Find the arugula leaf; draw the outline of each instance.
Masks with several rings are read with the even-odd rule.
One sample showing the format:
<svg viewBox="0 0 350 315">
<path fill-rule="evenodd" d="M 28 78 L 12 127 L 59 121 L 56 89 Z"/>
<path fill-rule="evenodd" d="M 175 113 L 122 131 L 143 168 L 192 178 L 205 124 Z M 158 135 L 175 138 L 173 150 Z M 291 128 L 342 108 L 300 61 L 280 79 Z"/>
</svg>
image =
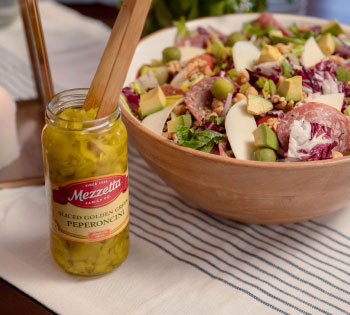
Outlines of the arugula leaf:
<svg viewBox="0 0 350 315">
<path fill-rule="evenodd" d="M 314 36 L 318 35 L 313 32 L 308 31 L 304 32 L 300 32 L 297 27 L 296 25 L 293 25 L 288 28 L 293 34 L 295 38 L 293 39 L 297 41 L 299 40 L 303 40 L 304 41 L 308 39 L 312 36 Z M 296 41 L 295 44 L 298 44 Z"/>
<path fill-rule="evenodd" d="M 270 91 L 270 85 L 268 81 L 267 82 L 266 81 L 262 90 L 263 95 L 266 100 L 271 94 Z"/>
<path fill-rule="evenodd" d="M 260 77 L 258 81 L 256 83 L 257 86 L 262 89 L 262 92 L 265 99 L 275 94 L 276 92 L 276 87 L 275 83 L 271 80 L 265 77 Z"/>
<path fill-rule="evenodd" d="M 270 92 L 271 96 L 275 94 L 276 94 L 277 87 L 276 86 L 273 80 L 269 80 L 269 82 Z"/>
<path fill-rule="evenodd" d="M 261 76 L 258 80 L 257 82 L 256 80 L 256 84 L 259 88 L 263 88 L 266 82 L 268 82 L 269 79 L 265 77 Z"/>
<path fill-rule="evenodd" d="M 349 82 L 350 80 L 350 71 L 347 70 L 343 67 L 339 67 L 336 69 L 337 77 L 338 81 L 347 82 Z"/>
<path fill-rule="evenodd" d="M 281 43 L 285 44 L 292 43 L 296 45 L 302 45 L 305 41 L 304 39 L 298 38 L 283 37 L 277 36 L 270 36 L 270 40 L 271 39 L 273 44 L 275 45 L 276 44 Z"/>
<path fill-rule="evenodd" d="M 263 29 L 262 30 L 259 24 L 254 25 L 251 23 L 246 23 L 243 28 L 243 33 L 246 35 L 251 36 L 256 35 L 257 38 L 264 37 L 262 36 L 268 35 L 271 30 L 274 29 L 272 26 L 268 26 Z"/>
<path fill-rule="evenodd" d="M 297 57 L 300 57 L 302 54 L 304 50 L 304 46 L 300 45 L 296 45 L 292 50 L 291 52 Z"/>
<path fill-rule="evenodd" d="M 176 28 L 177 26 L 178 36 L 181 38 L 183 38 L 189 35 L 190 35 L 190 31 L 188 29 L 186 25 L 186 20 L 184 16 L 182 16 L 179 21 L 174 21 L 173 24 Z"/>
<path fill-rule="evenodd" d="M 297 37 L 300 37 L 300 33 L 296 25 L 292 25 L 287 28 Z"/>
<path fill-rule="evenodd" d="M 290 64 L 284 59 L 280 62 L 281 64 L 282 72 L 283 76 L 288 77 L 286 78 L 290 78 L 294 76 L 295 74 Z"/>
<path fill-rule="evenodd" d="M 225 121 L 225 117 L 217 116 L 210 116 L 209 120 L 213 122 L 217 125 L 219 125 L 217 126 L 223 125 L 224 121 Z"/>
<path fill-rule="evenodd" d="M 182 146 L 191 148 L 196 149 L 200 151 L 207 152 L 209 153 L 212 149 L 214 145 L 214 143 L 218 143 L 222 140 L 226 140 L 227 137 L 217 132 L 210 130 L 197 130 L 191 131 L 189 127 L 185 126 L 176 126 L 176 133 L 178 140 L 178 144 Z"/>
</svg>

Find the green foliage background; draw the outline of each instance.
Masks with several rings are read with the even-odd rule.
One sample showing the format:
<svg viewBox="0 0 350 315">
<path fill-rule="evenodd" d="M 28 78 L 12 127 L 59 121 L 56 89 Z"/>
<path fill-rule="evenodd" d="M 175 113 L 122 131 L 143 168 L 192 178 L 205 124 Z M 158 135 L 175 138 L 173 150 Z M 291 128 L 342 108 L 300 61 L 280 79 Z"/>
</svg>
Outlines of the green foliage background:
<svg viewBox="0 0 350 315">
<path fill-rule="evenodd" d="M 153 0 L 151 8 L 146 23 L 144 31 L 144 35 L 152 32 L 158 29 L 172 25 L 173 20 L 179 20 L 183 15 L 188 20 L 204 16 L 216 16 L 230 13 L 241 12 L 242 5 L 245 7 L 244 12 L 260 12 L 266 10 L 266 0 Z"/>
</svg>

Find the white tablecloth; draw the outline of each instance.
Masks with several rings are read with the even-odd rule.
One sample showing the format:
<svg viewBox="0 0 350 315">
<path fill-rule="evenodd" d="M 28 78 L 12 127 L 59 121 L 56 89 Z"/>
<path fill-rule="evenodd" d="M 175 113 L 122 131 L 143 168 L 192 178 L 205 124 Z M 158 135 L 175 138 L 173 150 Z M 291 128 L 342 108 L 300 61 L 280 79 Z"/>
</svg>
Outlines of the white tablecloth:
<svg viewBox="0 0 350 315">
<path fill-rule="evenodd" d="M 68 275 L 57 266 L 49 254 L 48 233 L 48 222 L 44 186 L 0 190 L 0 276 L 56 312 L 62 314 L 240 314 L 350 314 L 350 207 L 326 217 L 297 224 L 266 226 L 244 224 L 203 213 L 190 206 L 168 187 L 148 168 L 132 146 L 129 153 L 131 218 L 130 226 L 131 248 L 128 258 L 119 268 L 104 277 L 92 279 L 83 279 Z M 56 86 L 63 88 L 88 85 L 96 67 L 109 32 L 107 28 L 97 22 L 83 18 L 55 3 L 42 3 L 40 7 Z M 20 27 L 15 23 L 10 29 L 0 31 L 0 53 L 3 58 L 5 50 L 12 65 L 21 65 L 20 70 L 14 67 L 7 80 L 0 74 L 0 84 L 6 84 L 16 97 L 27 98 L 31 91 L 26 78 L 30 72 L 25 54 L 16 34 Z M 17 90 L 16 84 L 27 88 Z"/>
</svg>

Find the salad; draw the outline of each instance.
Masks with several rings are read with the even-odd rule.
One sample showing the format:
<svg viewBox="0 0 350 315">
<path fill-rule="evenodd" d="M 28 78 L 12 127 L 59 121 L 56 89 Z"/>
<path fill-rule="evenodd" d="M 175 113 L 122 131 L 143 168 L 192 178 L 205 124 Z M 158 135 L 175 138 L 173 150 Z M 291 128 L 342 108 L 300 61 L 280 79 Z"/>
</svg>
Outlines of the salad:
<svg viewBox="0 0 350 315">
<path fill-rule="evenodd" d="M 291 25 L 286 29 L 269 13 L 262 13 L 257 19 L 244 25 L 241 31 L 224 34 L 216 29 L 199 27 L 192 32 L 187 28 L 184 19 L 174 23 L 178 30 L 174 46 L 165 48 L 162 52 L 162 60 L 154 60 L 142 66 L 135 81 L 123 89 L 121 100 L 125 107 L 146 126 L 158 134 L 182 146 L 230 158 L 270 162 L 283 161 L 311 161 L 338 158 L 350 153 L 350 39 L 336 20 L 320 25 Z"/>
</svg>

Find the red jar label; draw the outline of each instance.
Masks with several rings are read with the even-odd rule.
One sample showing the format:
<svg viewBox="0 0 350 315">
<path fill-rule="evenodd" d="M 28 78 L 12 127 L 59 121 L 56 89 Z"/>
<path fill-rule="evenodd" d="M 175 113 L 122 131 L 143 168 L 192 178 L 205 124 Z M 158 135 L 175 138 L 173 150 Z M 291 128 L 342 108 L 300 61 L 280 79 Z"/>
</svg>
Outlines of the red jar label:
<svg viewBox="0 0 350 315">
<path fill-rule="evenodd" d="M 53 201 L 62 204 L 67 204 L 68 202 L 78 207 L 89 208 L 98 208 L 108 204 L 115 200 L 119 195 L 120 193 L 125 192 L 128 188 L 128 179 L 127 175 L 118 175 L 120 174 L 107 177 L 85 180 L 85 181 L 69 184 L 63 187 L 59 187 L 57 190 L 53 190 Z"/>
<path fill-rule="evenodd" d="M 51 193 L 52 213 L 52 230 L 60 236 L 66 239 L 83 242 L 97 241 L 114 236 L 119 233 L 127 226 L 129 219 L 129 207 L 128 176 L 126 172 L 125 174 L 116 174 L 68 182 L 61 184 L 56 184 L 52 182 L 48 192 Z"/>
</svg>

